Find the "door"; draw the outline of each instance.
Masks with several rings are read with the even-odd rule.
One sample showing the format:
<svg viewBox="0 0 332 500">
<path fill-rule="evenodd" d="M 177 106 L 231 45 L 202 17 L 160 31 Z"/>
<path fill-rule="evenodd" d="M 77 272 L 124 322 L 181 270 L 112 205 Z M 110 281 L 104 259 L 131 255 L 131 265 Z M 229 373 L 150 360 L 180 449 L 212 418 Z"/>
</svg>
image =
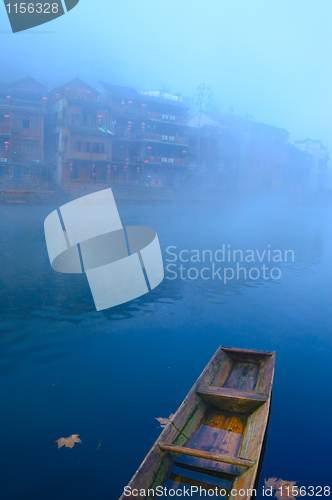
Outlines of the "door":
<svg viewBox="0 0 332 500">
<path fill-rule="evenodd" d="M 22 167 L 20 166 L 14 166 L 13 175 L 14 180 L 21 180 L 22 178 Z"/>
</svg>

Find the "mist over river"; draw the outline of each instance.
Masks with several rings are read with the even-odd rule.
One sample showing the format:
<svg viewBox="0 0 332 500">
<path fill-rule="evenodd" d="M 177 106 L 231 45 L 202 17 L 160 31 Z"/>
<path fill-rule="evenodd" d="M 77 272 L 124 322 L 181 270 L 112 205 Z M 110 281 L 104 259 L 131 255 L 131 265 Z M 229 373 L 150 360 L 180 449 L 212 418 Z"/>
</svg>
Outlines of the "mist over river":
<svg viewBox="0 0 332 500">
<path fill-rule="evenodd" d="M 327 199 L 299 199 L 267 197 L 242 202 L 117 202 L 122 224 L 149 226 L 157 231 L 164 259 L 165 280 L 152 292 L 126 304 L 96 313 L 86 276 L 54 273 L 49 263 L 44 236 L 44 219 L 60 204 L 0 204 L 1 309 L 0 314 L 0 388 L 1 400 L 0 423 L 0 499 L 5 500 L 94 500 L 118 498 L 161 431 L 156 417 L 166 417 L 175 412 L 219 345 L 276 351 L 276 367 L 267 443 L 259 487 L 263 485 L 264 478 L 277 477 L 308 487 L 330 485 L 330 448 L 327 444 L 327 421 L 331 419 L 332 339 L 331 277 L 332 233 L 332 202 Z M 83 444 L 76 444 L 73 449 L 57 448 L 56 439 L 78 433 Z M 235 261 L 227 258 L 227 250 L 238 250 Z M 248 249 L 254 252 L 255 261 L 245 260 Z M 282 258 L 273 260 L 273 250 L 280 250 Z M 193 249 L 198 252 L 199 260 L 190 261 Z M 212 265 L 222 270 L 212 279 Z M 172 263 L 176 276 L 165 268 Z M 237 277 L 237 263 L 243 269 Z M 269 269 L 263 276 L 262 265 Z M 181 264 L 187 271 L 178 271 Z"/>
</svg>

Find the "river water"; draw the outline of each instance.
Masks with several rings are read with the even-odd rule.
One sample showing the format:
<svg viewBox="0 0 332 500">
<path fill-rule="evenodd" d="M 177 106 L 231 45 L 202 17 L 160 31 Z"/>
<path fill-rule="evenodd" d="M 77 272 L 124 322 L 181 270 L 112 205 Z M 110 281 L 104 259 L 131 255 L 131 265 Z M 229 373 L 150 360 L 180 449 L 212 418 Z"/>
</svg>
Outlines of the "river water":
<svg viewBox="0 0 332 500">
<path fill-rule="evenodd" d="M 276 351 L 276 369 L 266 451 L 260 479 L 258 498 L 264 478 L 276 477 L 296 482 L 300 486 L 330 486 L 330 433 L 328 429 L 331 413 L 331 266 L 332 234 L 331 229 L 332 203 L 321 199 L 264 198 L 239 203 L 119 202 L 118 207 L 123 225 L 149 225 L 158 231 L 165 266 L 171 264 L 161 285 L 150 293 L 131 302 L 102 312 L 96 312 L 85 275 L 56 274 L 50 267 L 44 239 L 43 221 L 57 204 L 29 205 L 12 204 L 0 205 L 1 263 L 0 386 L 1 401 L 0 422 L 0 495 L 1 500 L 73 500 L 117 499 L 161 431 L 156 417 L 166 417 L 175 412 L 205 366 L 220 345 Z M 227 250 L 254 251 L 255 261 L 243 263 L 248 277 L 236 276 L 236 262 L 227 263 Z M 57 450 L 56 439 L 78 433 L 83 443 Z M 248 278 L 251 268 L 261 269 L 263 262 L 270 269 L 274 267 L 274 278 L 265 279 L 254 270 Z M 215 261 L 215 251 L 225 249 L 226 262 Z M 195 254 L 202 262 L 179 261 L 180 250 L 183 260 Z M 268 249 L 284 261 L 268 262 Z M 203 249 L 211 251 L 202 263 Z M 212 263 L 219 272 L 212 278 Z M 227 281 L 223 279 L 225 266 Z"/>
</svg>

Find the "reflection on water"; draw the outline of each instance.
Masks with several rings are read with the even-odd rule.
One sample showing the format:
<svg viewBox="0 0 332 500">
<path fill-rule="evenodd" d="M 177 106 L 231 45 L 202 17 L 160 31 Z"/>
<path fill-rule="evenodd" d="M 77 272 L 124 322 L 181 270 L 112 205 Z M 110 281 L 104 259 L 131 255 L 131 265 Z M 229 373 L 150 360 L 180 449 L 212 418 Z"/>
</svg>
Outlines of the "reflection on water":
<svg viewBox="0 0 332 500">
<path fill-rule="evenodd" d="M 167 246 L 174 245 L 179 249 L 217 250 L 224 244 L 244 250 L 252 248 L 261 251 L 268 247 L 294 250 L 295 262 L 281 263 L 282 277 L 276 281 L 229 281 L 226 285 L 219 280 L 166 280 L 152 292 L 129 303 L 97 314 L 85 276 L 56 274 L 50 267 L 43 235 L 43 220 L 55 207 L 49 205 L 1 206 L 1 258 L 0 387 L 3 404 L 0 415 L 0 465 L 4 479 L 0 484 L 0 496 L 5 500 L 32 498 L 38 500 L 118 498 L 159 433 L 154 418 L 174 413 L 206 364 L 220 344 L 247 348 L 277 351 L 273 403 L 266 454 L 261 479 L 276 476 L 298 481 L 299 485 L 323 485 L 329 482 L 326 441 L 323 428 L 316 427 L 314 444 L 305 440 L 322 404 L 328 413 L 332 405 L 326 398 L 331 377 L 330 351 L 331 347 L 330 262 L 332 239 L 330 229 L 332 206 L 270 200 L 263 205 L 259 202 L 243 204 L 118 203 L 121 219 L 125 225 L 144 225 L 156 228 L 165 259 Z M 79 433 L 83 445 L 69 449 L 57 449 L 55 439 Z M 304 461 L 309 452 L 312 459 L 309 470 Z M 175 470 L 170 480 L 178 482 L 180 472 Z M 198 480 L 187 472 L 185 481 Z M 303 416 L 303 401 L 311 401 L 306 406 Z"/>
</svg>

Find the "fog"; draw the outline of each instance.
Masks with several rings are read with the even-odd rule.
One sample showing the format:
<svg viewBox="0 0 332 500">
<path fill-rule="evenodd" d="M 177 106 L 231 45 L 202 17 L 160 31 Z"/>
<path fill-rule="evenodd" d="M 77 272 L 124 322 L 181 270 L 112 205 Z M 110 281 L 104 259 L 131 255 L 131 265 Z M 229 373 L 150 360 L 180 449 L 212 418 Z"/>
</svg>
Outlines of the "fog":
<svg viewBox="0 0 332 500">
<path fill-rule="evenodd" d="M 291 139 L 321 139 L 326 145 L 331 146 L 330 119 L 331 115 L 330 92 L 332 81 L 330 54 L 331 39 L 330 28 L 332 5 L 328 0 L 315 4 L 308 0 L 268 2 L 264 0 L 227 2 L 223 0 L 208 0 L 204 2 L 170 1 L 163 3 L 150 0 L 115 2 L 100 0 L 82 0 L 72 11 L 48 24 L 17 34 L 12 34 L 4 6 L 0 6 L 0 36 L 2 52 L 0 81 L 10 81 L 30 75 L 50 87 L 79 76 L 94 86 L 100 80 L 141 89 L 165 89 L 173 93 L 182 92 L 189 97 L 193 96 L 198 85 L 203 82 L 213 89 L 220 110 L 225 111 L 233 106 L 236 114 L 253 116 L 254 120 L 284 128 L 291 133 Z"/>
</svg>

